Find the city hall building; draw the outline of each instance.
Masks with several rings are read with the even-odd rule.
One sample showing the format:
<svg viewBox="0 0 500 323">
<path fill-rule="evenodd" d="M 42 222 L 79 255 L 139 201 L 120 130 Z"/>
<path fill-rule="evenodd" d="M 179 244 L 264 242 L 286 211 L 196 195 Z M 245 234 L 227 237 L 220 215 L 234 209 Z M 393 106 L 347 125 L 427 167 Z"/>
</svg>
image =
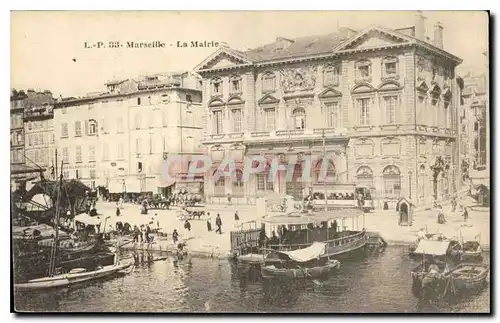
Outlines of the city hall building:
<svg viewBox="0 0 500 323">
<path fill-rule="evenodd" d="M 462 60 L 443 49 L 443 26 L 438 24 L 433 27 L 433 40 L 426 37 L 425 18 L 418 13 L 414 26 L 394 30 L 376 26 L 359 31 L 343 28 L 331 34 L 290 39 L 278 37 L 275 42 L 248 51 L 239 51 L 226 46 L 221 47 L 197 66 L 196 71 L 203 77 L 203 143 L 212 161 L 212 168 L 205 180 L 205 192 L 207 200 L 212 203 L 225 202 L 229 193 L 235 203 L 254 203 L 256 197 L 273 192 L 301 198 L 316 187 L 332 188 L 339 183 L 349 183 L 370 189 L 377 209 L 387 206 L 392 209 L 399 197 L 406 197 L 418 205 L 446 198 L 456 190 L 458 156 L 456 148 L 457 128 L 457 87 L 455 79 L 455 68 Z M 243 181 L 244 157 L 262 155 L 269 161 L 265 172 L 251 175 L 248 181 Z M 283 171 L 279 171 L 274 181 L 267 181 L 270 161 L 278 158 L 282 164 L 297 159 L 293 179 L 288 182 Z M 228 157 L 234 159 L 236 164 L 235 174 L 231 177 L 215 176 L 221 162 Z M 299 180 L 305 167 L 303 161 L 309 156 L 313 160 L 311 182 L 303 182 Z M 324 184 L 319 177 L 325 151 L 328 161 L 327 176 L 333 179 Z"/>
</svg>

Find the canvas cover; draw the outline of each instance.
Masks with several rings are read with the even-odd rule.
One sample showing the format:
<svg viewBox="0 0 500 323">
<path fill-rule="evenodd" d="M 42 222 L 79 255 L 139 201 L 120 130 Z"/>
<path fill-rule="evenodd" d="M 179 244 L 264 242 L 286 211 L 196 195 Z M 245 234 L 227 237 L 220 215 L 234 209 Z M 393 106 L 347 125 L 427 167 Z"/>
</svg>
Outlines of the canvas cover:
<svg viewBox="0 0 500 323">
<path fill-rule="evenodd" d="M 317 258 L 325 254 L 326 250 L 326 243 L 314 242 L 312 245 L 306 248 L 282 253 L 286 254 L 291 260 L 298 262 L 306 262 Z"/>
<path fill-rule="evenodd" d="M 446 255 L 449 246 L 449 242 L 447 241 L 421 240 L 418 245 L 414 253 L 419 254 L 425 254 L 438 256 L 442 256 Z"/>
</svg>

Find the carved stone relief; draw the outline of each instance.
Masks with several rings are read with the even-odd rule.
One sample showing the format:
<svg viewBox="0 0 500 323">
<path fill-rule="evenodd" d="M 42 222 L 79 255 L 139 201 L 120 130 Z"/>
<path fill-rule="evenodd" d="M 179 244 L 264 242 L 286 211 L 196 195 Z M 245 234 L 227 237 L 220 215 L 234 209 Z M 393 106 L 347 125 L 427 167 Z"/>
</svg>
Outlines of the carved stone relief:
<svg viewBox="0 0 500 323">
<path fill-rule="evenodd" d="M 302 68 L 290 69 L 281 69 L 280 71 L 283 77 L 281 84 L 284 92 L 305 91 L 314 89 L 316 83 L 317 77 L 317 66 L 311 65 L 312 66 Z"/>
</svg>

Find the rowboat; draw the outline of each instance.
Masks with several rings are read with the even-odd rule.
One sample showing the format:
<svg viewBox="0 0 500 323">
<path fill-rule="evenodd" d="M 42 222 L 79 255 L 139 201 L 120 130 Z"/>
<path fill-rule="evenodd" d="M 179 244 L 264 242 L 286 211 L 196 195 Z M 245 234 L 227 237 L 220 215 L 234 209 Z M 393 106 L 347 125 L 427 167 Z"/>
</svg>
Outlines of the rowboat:
<svg viewBox="0 0 500 323">
<path fill-rule="evenodd" d="M 469 263 L 462 263 L 450 270 L 446 270 L 446 265 L 429 264 L 427 265 L 423 264 L 414 269 L 411 274 L 413 279 L 413 290 L 414 296 L 421 298 L 442 298 L 446 296 L 455 296 L 465 292 L 477 290 L 484 286 L 489 272 L 489 266 L 485 264 Z"/>
<path fill-rule="evenodd" d="M 277 268 L 273 265 L 270 265 L 261 267 L 261 273 L 262 277 L 267 279 L 274 278 L 310 278 L 312 279 L 326 276 L 332 272 L 340 267 L 340 262 L 337 260 L 329 260 L 325 265 L 321 266 L 310 267 L 302 268 Z"/>
<path fill-rule="evenodd" d="M 115 264 L 101 267 L 95 270 L 87 271 L 83 268 L 76 268 L 65 274 L 55 275 L 51 277 L 47 277 L 29 280 L 28 282 L 24 283 L 15 284 L 13 288 L 20 290 L 34 290 L 64 287 L 84 282 L 90 281 L 121 274 L 127 274 L 133 270 L 133 261 L 128 261 L 126 262 L 119 262 Z"/>
</svg>

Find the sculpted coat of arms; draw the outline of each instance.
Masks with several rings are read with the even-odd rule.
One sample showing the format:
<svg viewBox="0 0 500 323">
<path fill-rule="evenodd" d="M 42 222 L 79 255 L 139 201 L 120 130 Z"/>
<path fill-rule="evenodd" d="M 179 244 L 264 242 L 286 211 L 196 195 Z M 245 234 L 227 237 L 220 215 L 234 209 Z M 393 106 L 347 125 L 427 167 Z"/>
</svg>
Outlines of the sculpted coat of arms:
<svg viewBox="0 0 500 323">
<path fill-rule="evenodd" d="M 285 92 L 301 91 L 314 89 L 317 77 L 316 75 L 317 70 L 317 66 L 311 66 L 306 68 L 288 69 L 284 69 L 280 71 L 283 76 L 283 80 L 281 85 Z"/>
</svg>

